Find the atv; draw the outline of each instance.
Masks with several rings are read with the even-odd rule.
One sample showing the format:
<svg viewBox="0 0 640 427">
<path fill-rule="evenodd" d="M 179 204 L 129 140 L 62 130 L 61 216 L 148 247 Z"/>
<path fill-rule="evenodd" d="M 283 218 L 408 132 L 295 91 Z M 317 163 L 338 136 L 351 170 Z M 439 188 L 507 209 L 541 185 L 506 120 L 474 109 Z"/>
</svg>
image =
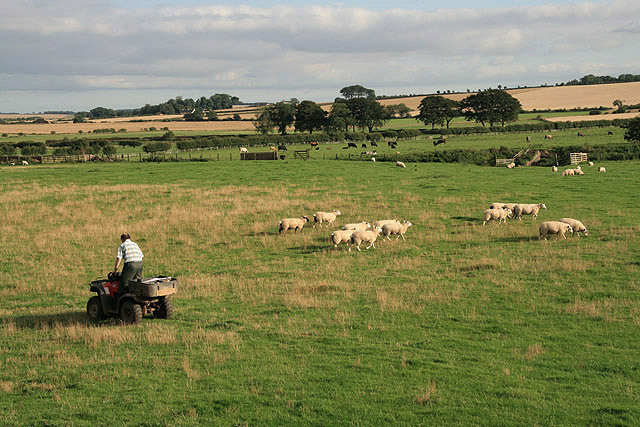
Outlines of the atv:
<svg viewBox="0 0 640 427">
<path fill-rule="evenodd" d="M 119 317 L 126 324 L 138 324 L 145 315 L 149 314 L 156 318 L 169 319 L 173 313 L 173 307 L 170 296 L 177 292 L 177 279 L 169 276 L 156 276 L 136 281 L 130 281 L 128 286 L 120 286 L 120 273 L 109 273 L 107 279 L 94 280 L 90 284 L 90 291 L 98 294 L 90 298 L 87 304 L 87 313 L 91 320 L 100 320 L 109 317 Z"/>
</svg>

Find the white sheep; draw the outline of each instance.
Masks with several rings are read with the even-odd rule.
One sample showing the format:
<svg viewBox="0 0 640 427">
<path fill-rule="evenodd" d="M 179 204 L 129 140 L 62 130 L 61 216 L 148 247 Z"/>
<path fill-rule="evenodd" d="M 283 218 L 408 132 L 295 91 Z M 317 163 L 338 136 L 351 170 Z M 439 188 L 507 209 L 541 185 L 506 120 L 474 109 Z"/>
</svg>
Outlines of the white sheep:
<svg viewBox="0 0 640 427">
<path fill-rule="evenodd" d="M 383 238 L 388 238 L 386 239 L 391 240 L 389 236 L 392 235 L 398 235 L 397 240 L 400 236 L 404 240 L 406 240 L 404 235 L 408 229 L 408 227 L 412 226 L 412 223 L 408 221 L 404 221 L 401 223 L 397 222 L 393 222 L 384 224 L 382 228 Z"/>
<path fill-rule="evenodd" d="M 564 222 L 556 221 L 546 221 L 541 224 L 539 228 L 539 240 L 543 239 L 547 240 L 547 235 L 551 234 L 555 234 L 562 237 L 566 240 L 566 232 L 573 232 L 571 225 Z"/>
<path fill-rule="evenodd" d="M 376 161 L 375 157 L 372 157 L 371 160 L 372 162 L 376 162 Z"/>
<path fill-rule="evenodd" d="M 25 160 L 22 160 L 22 165 L 26 166 L 26 165 L 30 164 Z"/>
<path fill-rule="evenodd" d="M 575 170 L 573 169 L 566 169 L 562 172 L 561 176 L 574 176 L 575 174 Z"/>
<path fill-rule="evenodd" d="M 604 167 L 599 167 L 598 170 L 599 173 L 603 173 L 606 172 L 606 168 Z"/>
<path fill-rule="evenodd" d="M 340 211 L 335 209 L 331 212 L 317 212 L 313 214 L 314 222 L 314 229 L 317 223 L 320 227 L 324 221 L 328 224 L 328 226 L 332 225 L 338 215 L 342 215 Z"/>
<path fill-rule="evenodd" d="M 332 233 L 330 237 L 330 241 L 333 243 L 335 248 L 339 247 L 337 246 L 342 242 L 346 242 L 348 246 L 349 245 L 351 238 L 351 237 L 354 232 L 353 230 L 337 230 Z"/>
<path fill-rule="evenodd" d="M 403 168 L 407 168 L 406 167 L 405 163 L 401 162 L 402 161 L 397 161 L 396 164 L 396 166 Z"/>
<path fill-rule="evenodd" d="M 385 224 L 389 223 L 400 222 L 396 219 L 388 219 L 386 220 L 380 220 L 376 221 L 371 225 L 374 227 L 378 227 L 382 228 Z"/>
<path fill-rule="evenodd" d="M 578 237 L 580 232 L 581 232 L 585 235 L 583 236 L 588 236 L 588 232 L 585 226 L 581 221 L 570 218 L 560 218 L 559 221 L 565 223 L 569 224 L 572 228 L 571 234 L 575 234 L 574 233 L 578 235 Z"/>
<path fill-rule="evenodd" d="M 557 166 L 553 165 L 555 166 L 552 166 L 552 172 L 555 173 L 559 170 L 558 169 Z"/>
<path fill-rule="evenodd" d="M 489 209 L 508 209 L 512 211 L 514 210 L 516 203 L 492 203 L 489 207 Z"/>
<path fill-rule="evenodd" d="M 360 244 L 364 242 L 371 244 L 365 249 L 368 249 L 372 247 L 375 248 L 375 242 L 377 238 L 382 231 L 382 229 L 378 227 L 371 230 L 359 231 L 354 231 L 351 237 L 351 244 L 355 245 L 359 252 L 360 250 Z M 349 247 L 349 252 L 351 249 Z"/>
<path fill-rule="evenodd" d="M 593 161 L 589 161 L 588 163 L 590 167 L 593 167 L 594 165 Z"/>
<path fill-rule="evenodd" d="M 517 204 L 515 205 L 513 213 L 517 216 L 519 220 L 522 220 L 522 215 L 532 215 L 535 220 L 538 215 L 540 209 L 548 209 L 544 203 L 539 204 Z"/>
<path fill-rule="evenodd" d="M 513 162 L 512 162 L 508 164 L 507 167 L 508 169 L 512 169 L 516 167 L 516 164 Z"/>
<path fill-rule="evenodd" d="M 580 165 L 578 165 L 578 167 L 577 165 L 575 169 L 577 170 L 581 170 L 582 169 Z"/>
<path fill-rule="evenodd" d="M 342 227 L 342 231 L 343 230 L 364 231 L 371 227 L 371 224 L 363 221 L 364 222 L 356 223 L 352 223 L 346 224 Z"/>
<path fill-rule="evenodd" d="M 248 151 L 246 147 L 240 147 L 239 150 L 242 153 L 247 153 Z"/>
<path fill-rule="evenodd" d="M 575 175 L 584 175 L 584 172 L 580 169 L 575 169 L 574 171 Z"/>
<path fill-rule="evenodd" d="M 15 162 L 11 162 L 10 164 L 11 166 L 15 166 L 17 164 Z"/>
<path fill-rule="evenodd" d="M 506 219 L 512 215 L 512 210 L 506 209 L 498 208 L 500 209 L 488 209 L 483 212 L 483 227 L 489 220 L 498 220 L 498 223 L 502 222 L 506 222 Z"/>
<path fill-rule="evenodd" d="M 302 230 L 305 224 L 310 219 L 306 216 L 303 216 L 299 218 L 288 218 L 284 219 L 279 222 L 279 234 L 284 232 L 285 234 L 288 229 L 294 229 L 294 235 L 298 230 Z"/>
</svg>

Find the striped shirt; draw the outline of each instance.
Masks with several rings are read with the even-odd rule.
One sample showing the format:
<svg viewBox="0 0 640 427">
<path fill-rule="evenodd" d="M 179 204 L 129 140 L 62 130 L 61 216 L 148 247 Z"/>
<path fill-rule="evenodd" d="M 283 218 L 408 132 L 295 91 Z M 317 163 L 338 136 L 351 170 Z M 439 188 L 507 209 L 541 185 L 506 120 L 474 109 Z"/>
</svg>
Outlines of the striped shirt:
<svg viewBox="0 0 640 427">
<path fill-rule="evenodd" d="M 141 262 L 144 256 L 138 245 L 134 242 L 129 239 L 127 239 L 118 247 L 117 258 L 123 259 L 124 263 L 133 262 Z"/>
</svg>

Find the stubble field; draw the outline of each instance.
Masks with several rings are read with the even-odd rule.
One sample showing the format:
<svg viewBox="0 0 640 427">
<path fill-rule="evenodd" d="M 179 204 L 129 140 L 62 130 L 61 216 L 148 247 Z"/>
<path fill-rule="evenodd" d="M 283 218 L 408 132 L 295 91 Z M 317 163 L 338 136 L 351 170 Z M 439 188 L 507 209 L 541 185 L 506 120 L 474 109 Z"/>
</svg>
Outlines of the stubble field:
<svg viewBox="0 0 640 427">
<path fill-rule="evenodd" d="M 401 170 L 390 164 L 332 161 L 150 164 L 105 164 L 0 168 L 0 319 L 0 424 L 78 425 L 311 424 L 503 425 L 634 424 L 639 417 L 638 354 L 640 347 L 640 262 L 638 198 L 640 162 L 606 163 L 608 173 L 563 178 L 545 168 L 508 169 L 422 163 Z M 90 282 L 112 269 L 119 233 L 128 231 L 145 252 L 145 274 L 173 274 L 180 279 L 172 320 L 144 319 L 139 327 L 124 327 L 116 321 L 89 323 L 84 312 Z M 330 230 L 306 228 L 302 233 L 279 236 L 278 220 L 335 208 L 343 212 L 336 224 L 396 217 L 413 221 L 405 241 L 378 242 L 376 249 L 349 253 L 329 247 Z M 481 211 L 493 201 L 546 202 L 539 218 L 482 226 Z M 592 236 L 561 241 L 537 241 L 538 223 L 565 216 L 581 219 Z"/>
</svg>

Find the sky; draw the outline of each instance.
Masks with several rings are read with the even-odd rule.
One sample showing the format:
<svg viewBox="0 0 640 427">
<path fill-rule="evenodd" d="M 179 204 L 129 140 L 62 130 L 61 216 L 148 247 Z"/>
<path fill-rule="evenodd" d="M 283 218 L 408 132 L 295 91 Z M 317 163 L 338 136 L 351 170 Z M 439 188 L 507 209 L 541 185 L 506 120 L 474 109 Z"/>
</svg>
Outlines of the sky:
<svg viewBox="0 0 640 427">
<path fill-rule="evenodd" d="M 177 96 L 196 98 L 224 92 L 238 97 L 244 102 L 270 102 L 293 98 L 324 102 L 334 100 L 342 87 L 358 84 L 375 90 L 378 95 L 423 94 L 449 90 L 464 91 L 501 86 L 510 87 L 564 82 L 590 74 L 615 76 L 625 73 L 640 74 L 640 0 L 579 1 L 481 0 L 448 1 L 416 0 L 335 2 L 248 0 L 217 2 L 205 0 L 0 0 L 0 112 L 84 111 L 99 106 L 117 109 L 160 103 Z"/>
</svg>

